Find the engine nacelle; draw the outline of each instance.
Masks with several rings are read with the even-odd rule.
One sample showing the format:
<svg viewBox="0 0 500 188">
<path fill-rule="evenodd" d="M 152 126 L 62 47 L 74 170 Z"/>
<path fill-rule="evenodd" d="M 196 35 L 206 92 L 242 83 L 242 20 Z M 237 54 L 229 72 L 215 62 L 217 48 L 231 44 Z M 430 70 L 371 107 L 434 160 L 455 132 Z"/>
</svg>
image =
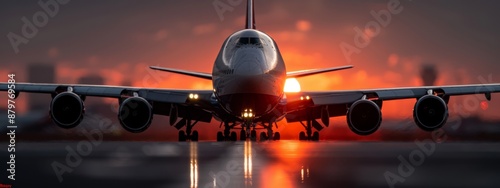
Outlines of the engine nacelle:
<svg viewBox="0 0 500 188">
<path fill-rule="evenodd" d="M 446 102 L 440 97 L 432 95 L 427 95 L 420 98 L 415 104 L 413 112 L 414 120 L 418 127 L 426 131 L 433 131 L 438 129 L 442 127 L 446 123 L 448 116 L 448 108 Z"/>
<path fill-rule="evenodd" d="M 70 92 L 62 92 L 64 93 L 57 94 L 52 100 L 50 105 L 50 109 L 49 113 L 51 117 L 55 124 L 62 128 L 66 128 L 67 129 L 75 127 L 80 124 L 83 118 L 85 111 L 84 104 L 82 100 L 79 96 L 74 93 Z"/>
<path fill-rule="evenodd" d="M 348 110 L 346 117 L 347 117 L 347 122 L 349 126 L 350 130 L 359 135 L 369 135 L 375 132 L 380 126 L 382 120 L 381 111 L 378 105 L 374 102 L 370 100 L 359 100 L 354 102 Z"/>
<path fill-rule="evenodd" d="M 139 97 L 131 97 L 124 100 L 119 107 L 118 118 L 123 128 L 129 132 L 138 133 L 145 131 L 150 125 L 152 121 L 153 113 L 152 106 L 148 101 L 143 98 Z"/>
</svg>

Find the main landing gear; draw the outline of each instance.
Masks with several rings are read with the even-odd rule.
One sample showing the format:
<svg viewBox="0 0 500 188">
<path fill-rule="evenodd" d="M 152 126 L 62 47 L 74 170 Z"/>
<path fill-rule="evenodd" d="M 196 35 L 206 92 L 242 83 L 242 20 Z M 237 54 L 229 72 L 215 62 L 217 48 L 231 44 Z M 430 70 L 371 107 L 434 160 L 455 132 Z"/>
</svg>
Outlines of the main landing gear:
<svg viewBox="0 0 500 188">
<path fill-rule="evenodd" d="M 315 141 L 319 141 L 319 132 L 317 132 L 324 128 L 318 123 L 318 122 L 313 119 L 309 118 L 306 122 L 306 124 L 305 124 L 301 121 L 300 123 L 302 124 L 306 131 L 307 132 L 301 131 L 299 134 L 299 140 L 303 141 L 308 140 Z M 317 131 L 312 132 L 312 128 L 314 127 Z"/>
<path fill-rule="evenodd" d="M 267 125 L 263 124 L 264 128 L 267 129 L 267 135 L 266 132 L 261 132 L 260 135 L 260 141 L 271 140 L 276 140 L 274 141 L 280 140 L 280 133 L 278 132 L 273 133 L 273 123 L 271 122 Z M 277 128 L 277 123 L 276 126 Z"/>
<path fill-rule="evenodd" d="M 235 123 L 234 122 L 231 126 L 229 123 L 230 122 L 224 122 L 224 130 L 222 133 L 221 131 L 217 132 L 217 141 L 236 141 L 237 139 L 237 135 L 235 131 L 230 131 L 235 125 Z"/>
<path fill-rule="evenodd" d="M 180 130 L 178 134 L 179 141 L 185 141 L 189 140 L 194 141 L 198 141 L 198 137 L 199 137 L 198 131 L 192 131 L 192 129 L 196 124 L 199 121 L 192 122 L 192 120 L 186 119 L 184 119 L 180 120 L 185 122 L 179 122 L 181 123 L 180 125 L 184 124 L 186 127 L 186 131 Z"/>
</svg>

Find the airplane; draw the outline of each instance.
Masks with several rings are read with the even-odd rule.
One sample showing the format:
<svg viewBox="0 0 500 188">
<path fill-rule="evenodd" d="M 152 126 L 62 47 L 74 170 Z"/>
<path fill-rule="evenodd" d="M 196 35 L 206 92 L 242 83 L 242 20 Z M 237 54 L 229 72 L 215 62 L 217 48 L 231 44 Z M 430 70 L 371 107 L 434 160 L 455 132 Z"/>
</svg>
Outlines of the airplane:
<svg viewBox="0 0 500 188">
<path fill-rule="evenodd" d="M 369 135 L 378 130 L 382 121 L 381 112 L 383 101 L 402 99 L 416 99 L 413 111 L 413 118 L 416 125 L 424 131 L 433 131 L 439 129 L 446 123 L 448 116 L 448 102 L 451 96 L 477 94 L 483 94 L 487 100 L 491 100 L 491 94 L 500 92 L 500 84 L 486 84 L 443 86 L 433 86 L 356 90 L 309 92 L 311 91 L 300 91 L 296 93 L 284 93 L 284 87 L 286 78 L 296 78 L 353 68 L 351 65 L 337 67 L 287 72 L 285 64 L 277 44 L 270 36 L 255 27 L 254 0 L 247 0 L 245 28 L 232 34 L 224 41 L 216 59 L 211 74 L 207 73 L 152 66 L 151 69 L 211 80 L 213 84 L 213 90 L 185 90 L 98 85 L 15 83 L 14 93 L 16 98 L 22 92 L 51 94 L 50 115 L 57 126 L 68 129 L 76 126 L 84 119 L 86 97 L 105 97 L 118 99 L 119 106 L 118 119 L 124 129 L 133 133 L 140 133 L 148 129 L 155 115 L 169 116 L 169 124 L 179 130 L 178 141 L 198 141 L 199 133 L 193 129 L 198 122 L 210 123 L 214 119 L 220 122 L 224 130 L 217 133 L 217 141 L 237 141 L 237 134 L 234 130 L 240 129 L 240 140 L 257 140 L 256 129 L 268 130 L 260 133 L 260 140 L 280 140 L 280 132 L 273 132 L 273 127 L 284 118 L 288 122 L 300 122 L 306 131 L 299 132 L 299 140 L 319 141 L 319 131 L 329 126 L 331 117 L 345 116 L 350 130 L 359 135 Z M 0 91 L 8 91 L 10 83 L 0 83 Z"/>
</svg>

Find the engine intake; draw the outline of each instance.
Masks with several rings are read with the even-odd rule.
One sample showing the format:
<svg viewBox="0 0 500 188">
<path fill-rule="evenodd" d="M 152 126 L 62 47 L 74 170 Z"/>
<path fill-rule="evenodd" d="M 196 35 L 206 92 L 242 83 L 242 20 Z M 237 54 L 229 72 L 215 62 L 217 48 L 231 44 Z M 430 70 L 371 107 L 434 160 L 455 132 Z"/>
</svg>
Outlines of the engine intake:
<svg viewBox="0 0 500 188">
<path fill-rule="evenodd" d="M 148 101 L 141 97 L 132 97 L 125 99 L 122 103 L 119 108 L 118 118 L 123 128 L 129 132 L 138 133 L 145 131 L 150 125 L 152 121 L 153 113 L 152 106 Z"/>
<path fill-rule="evenodd" d="M 426 131 L 433 131 L 442 127 L 446 123 L 448 116 L 448 108 L 446 102 L 440 97 L 432 95 L 427 95 L 420 98 L 415 104 L 413 112 L 414 120 L 418 127 Z"/>
<path fill-rule="evenodd" d="M 80 124 L 83 119 L 84 113 L 85 113 L 84 104 L 82 100 L 79 96 L 74 93 L 70 92 L 64 92 L 55 96 L 52 100 L 50 105 L 50 109 L 49 113 L 51 117 L 55 124 L 62 128 L 66 128 L 67 129 L 75 127 Z"/>
<path fill-rule="evenodd" d="M 375 132 L 380 126 L 382 120 L 381 111 L 378 105 L 374 102 L 370 100 L 359 100 L 354 102 L 348 110 L 347 115 L 347 122 L 349 126 L 350 130 L 359 135 L 369 135 Z"/>
</svg>

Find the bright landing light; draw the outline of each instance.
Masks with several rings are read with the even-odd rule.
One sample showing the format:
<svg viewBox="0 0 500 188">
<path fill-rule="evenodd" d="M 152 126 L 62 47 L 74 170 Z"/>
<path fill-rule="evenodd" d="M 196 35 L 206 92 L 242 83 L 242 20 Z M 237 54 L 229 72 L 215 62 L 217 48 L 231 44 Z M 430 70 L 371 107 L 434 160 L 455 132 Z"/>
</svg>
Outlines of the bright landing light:
<svg viewBox="0 0 500 188">
<path fill-rule="evenodd" d="M 290 92 L 288 93 L 296 92 L 300 92 L 301 90 L 301 88 L 299 82 L 298 83 L 297 79 L 293 78 L 290 78 L 286 80 L 284 88 L 284 92 Z"/>
</svg>

